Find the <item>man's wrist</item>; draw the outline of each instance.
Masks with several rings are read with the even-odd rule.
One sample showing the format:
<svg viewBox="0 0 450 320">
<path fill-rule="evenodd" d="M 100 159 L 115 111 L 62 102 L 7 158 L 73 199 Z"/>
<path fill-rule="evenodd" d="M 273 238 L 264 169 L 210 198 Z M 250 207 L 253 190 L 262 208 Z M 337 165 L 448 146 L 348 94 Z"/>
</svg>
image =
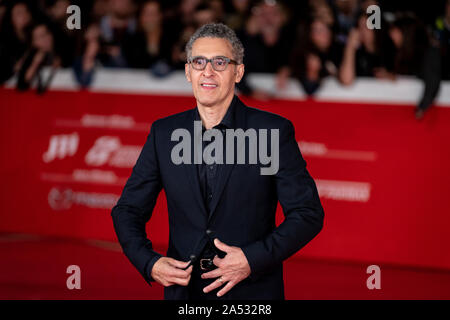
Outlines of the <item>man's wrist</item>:
<svg viewBox="0 0 450 320">
<path fill-rule="evenodd" d="M 158 255 L 151 259 L 147 266 L 147 271 L 146 273 L 148 277 L 149 282 L 153 282 L 155 281 L 152 275 L 153 268 L 156 262 L 161 258 L 162 258 L 162 255 L 159 255 L 158 253 Z"/>
</svg>

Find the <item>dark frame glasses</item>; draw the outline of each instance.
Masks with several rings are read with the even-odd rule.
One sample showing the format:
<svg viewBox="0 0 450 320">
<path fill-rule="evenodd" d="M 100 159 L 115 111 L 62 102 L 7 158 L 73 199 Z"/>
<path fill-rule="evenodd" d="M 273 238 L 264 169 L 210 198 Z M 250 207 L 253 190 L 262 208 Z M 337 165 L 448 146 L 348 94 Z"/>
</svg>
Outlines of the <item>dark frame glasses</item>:
<svg viewBox="0 0 450 320">
<path fill-rule="evenodd" d="M 203 70 L 205 69 L 208 62 L 210 62 L 212 66 L 215 71 L 225 71 L 229 63 L 238 65 L 237 61 L 234 60 L 224 56 L 217 56 L 210 59 L 207 58 L 203 56 L 196 56 L 191 58 L 189 62 L 195 70 Z"/>
</svg>

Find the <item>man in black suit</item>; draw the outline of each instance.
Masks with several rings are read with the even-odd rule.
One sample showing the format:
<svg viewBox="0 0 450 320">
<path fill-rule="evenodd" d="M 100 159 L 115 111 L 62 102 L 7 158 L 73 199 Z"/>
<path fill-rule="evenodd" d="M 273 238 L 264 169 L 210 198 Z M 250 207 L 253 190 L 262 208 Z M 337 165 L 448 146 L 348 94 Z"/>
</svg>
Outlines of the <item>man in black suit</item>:
<svg viewBox="0 0 450 320">
<path fill-rule="evenodd" d="M 127 257 L 149 283 L 155 281 L 164 285 L 164 299 L 284 299 L 284 288 L 282 262 L 303 247 L 319 233 L 323 225 L 323 211 L 314 181 L 309 174 L 295 139 L 294 128 L 290 121 L 277 115 L 245 106 L 234 93 L 235 84 L 241 80 L 244 73 L 242 44 L 231 29 L 222 24 L 207 24 L 197 30 L 186 46 L 187 60 L 185 71 L 187 79 L 191 83 L 197 103 L 196 108 L 155 121 L 130 177 L 117 204 L 112 211 L 114 226 L 120 243 Z M 145 231 L 145 226 L 150 218 L 159 193 L 163 187 L 166 193 L 169 218 L 169 247 L 165 257 L 154 251 Z M 275 218 L 278 200 L 286 218 L 277 228 Z"/>
</svg>

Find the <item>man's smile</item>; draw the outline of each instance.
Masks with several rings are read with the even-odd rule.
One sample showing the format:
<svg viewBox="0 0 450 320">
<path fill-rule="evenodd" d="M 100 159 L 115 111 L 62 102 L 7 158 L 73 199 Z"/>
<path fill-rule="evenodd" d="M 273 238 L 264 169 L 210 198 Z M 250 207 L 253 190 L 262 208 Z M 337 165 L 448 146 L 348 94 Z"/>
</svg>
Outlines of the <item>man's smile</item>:
<svg viewBox="0 0 450 320">
<path fill-rule="evenodd" d="M 201 87 L 207 90 L 211 90 L 217 88 L 218 86 L 217 84 L 208 82 L 203 82 L 205 83 L 201 83 Z"/>
</svg>

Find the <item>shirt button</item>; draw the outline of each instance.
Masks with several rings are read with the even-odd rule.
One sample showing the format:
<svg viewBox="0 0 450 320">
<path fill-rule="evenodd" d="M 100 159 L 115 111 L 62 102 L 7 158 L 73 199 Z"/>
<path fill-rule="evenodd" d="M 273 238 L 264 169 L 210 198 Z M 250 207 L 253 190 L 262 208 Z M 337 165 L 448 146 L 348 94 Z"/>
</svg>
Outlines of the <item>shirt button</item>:
<svg viewBox="0 0 450 320">
<path fill-rule="evenodd" d="M 207 235 L 209 235 L 213 232 L 209 229 L 207 229 L 206 232 Z"/>
<path fill-rule="evenodd" d="M 209 194 L 209 195 L 210 200 L 213 196 L 212 194 Z"/>
</svg>

